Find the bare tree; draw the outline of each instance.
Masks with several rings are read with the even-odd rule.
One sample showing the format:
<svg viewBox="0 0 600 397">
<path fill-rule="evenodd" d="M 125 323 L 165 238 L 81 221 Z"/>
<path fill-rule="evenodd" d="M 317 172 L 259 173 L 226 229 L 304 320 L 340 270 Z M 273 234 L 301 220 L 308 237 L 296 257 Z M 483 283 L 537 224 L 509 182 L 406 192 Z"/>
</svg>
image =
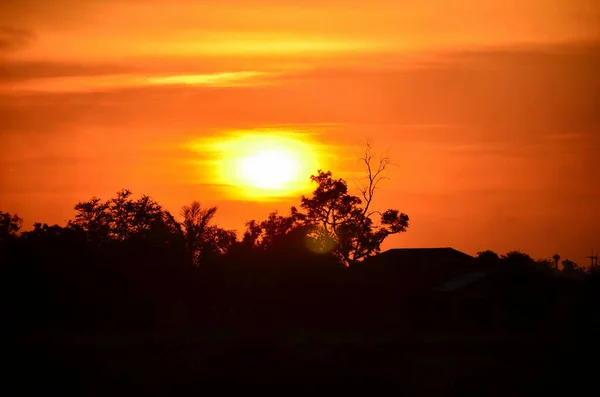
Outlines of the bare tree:
<svg viewBox="0 0 600 397">
<path fill-rule="evenodd" d="M 376 158 L 373 148 L 373 143 L 372 139 L 367 139 L 365 144 L 363 156 L 358 159 L 364 164 L 366 175 L 365 177 L 367 181 L 364 187 L 358 187 L 364 202 L 363 216 L 368 217 L 378 212 L 377 211 L 369 212 L 373 198 L 380 182 L 385 179 L 387 179 L 385 172 L 388 166 L 392 164 L 391 160 L 386 153 L 382 153 Z"/>
</svg>

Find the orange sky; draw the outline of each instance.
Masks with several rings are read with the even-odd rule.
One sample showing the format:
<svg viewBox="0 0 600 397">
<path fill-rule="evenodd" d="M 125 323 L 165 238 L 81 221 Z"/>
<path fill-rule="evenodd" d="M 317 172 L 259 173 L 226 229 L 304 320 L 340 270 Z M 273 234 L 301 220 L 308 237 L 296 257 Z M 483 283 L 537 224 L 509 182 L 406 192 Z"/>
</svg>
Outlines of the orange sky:
<svg viewBox="0 0 600 397">
<path fill-rule="evenodd" d="M 502 253 L 517 248 L 540 258 L 557 253 L 585 264 L 592 247 L 600 249 L 600 189 L 598 182 L 600 143 L 600 8 L 596 0 L 456 1 L 435 0 L 293 1 L 91 0 L 87 1 L 3 0 L 0 15 L 0 210 L 19 213 L 29 225 L 36 221 L 61 224 L 72 216 L 74 203 L 95 195 L 107 198 L 122 187 L 151 195 L 173 212 L 192 200 L 221 207 L 216 219 L 223 226 L 241 229 L 246 220 L 265 217 L 271 209 L 285 209 L 299 200 L 291 198 L 270 202 L 253 202 L 226 194 L 211 180 L 205 153 L 190 149 L 190 142 L 227 136 L 232 131 L 292 130 L 330 153 L 322 165 L 353 182 L 360 165 L 354 159 L 364 138 L 373 138 L 377 149 L 387 149 L 397 167 L 391 168 L 375 205 L 398 208 L 410 215 L 412 223 L 408 233 L 392 238 L 385 246 L 451 246 L 472 254 L 488 248 Z"/>
</svg>

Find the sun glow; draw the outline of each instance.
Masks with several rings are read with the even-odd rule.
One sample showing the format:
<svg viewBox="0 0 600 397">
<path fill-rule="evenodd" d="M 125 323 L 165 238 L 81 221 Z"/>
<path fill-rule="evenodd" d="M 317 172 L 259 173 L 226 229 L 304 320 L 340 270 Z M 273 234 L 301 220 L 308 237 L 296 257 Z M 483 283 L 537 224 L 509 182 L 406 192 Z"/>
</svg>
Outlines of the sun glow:
<svg viewBox="0 0 600 397">
<path fill-rule="evenodd" d="M 317 144 L 307 141 L 301 134 L 283 131 L 243 131 L 232 134 L 228 137 L 198 146 L 204 148 L 208 147 L 217 157 L 213 164 L 215 173 L 214 178 L 216 183 L 230 187 L 230 192 L 234 197 L 258 200 L 266 200 L 279 197 L 291 196 L 310 190 L 310 176 L 320 168 L 319 149 Z"/>
<path fill-rule="evenodd" d="M 247 157 L 240 160 L 237 168 L 242 179 L 249 182 L 254 186 L 267 189 L 279 189 L 297 176 L 300 165 L 294 154 L 281 150 L 262 150 Z"/>
</svg>

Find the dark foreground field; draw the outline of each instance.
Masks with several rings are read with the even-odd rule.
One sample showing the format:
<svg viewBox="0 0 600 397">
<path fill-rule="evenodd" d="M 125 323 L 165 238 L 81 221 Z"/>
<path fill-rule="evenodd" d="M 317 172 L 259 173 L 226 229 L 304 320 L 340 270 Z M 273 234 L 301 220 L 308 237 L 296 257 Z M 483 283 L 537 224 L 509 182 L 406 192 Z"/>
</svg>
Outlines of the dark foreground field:
<svg viewBox="0 0 600 397">
<path fill-rule="evenodd" d="M 1 358 L 0 395 L 82 396 L 193 395 L 209 393 L 344 394 L 376 395 L 388 390 L 420 395 L 475 395 L 510 396 L 567 393 L 571 395 L 598 395 L 597 379 L 598 337 L 600 333 L 600 271 L 570 274 L 537 263 L 519 252 L 488 262 L 481 258 L 436 266 L 405 261 L 373 262 L 361 266 L 341 267 L 313 253 L 300 254 L 286 249 L 253 257 L 248 255 L 203 267 L 192 267 L 176 261 L 178 252 L 135 242 L 93 246 L 85 242 L 78 246 L 67 239 L 60 245 L 52 238 L 42 245 L 19 239 L 0 259 L 6 260 L 0 268 L 0 350 Z M 444 258 L 463 254 L 441 250 Z"/>
<path fill-rule="evenodd" d="M 68 395 L 168 395 L 234 392 L 266 391 L 288 394 L 300 391 L 318 395 L 322 393 L 402 391 L 438 395 L 522 395 L 562 390 L 578 394 L 595 392 L 595 350 L 581 339 L 532 338 L 526 335 L 470 335 L 466 333 L 451 335 L 413 335 L 396 331 L 313 329 L 309 330 L 293 329 L 249 330 L 216 329 L 192 332 L 138 332 L 91 334 L 35 334 L 16 336 L 5 352 L 4 387 L 11 389 L 9 394 Z"/>
</svg>

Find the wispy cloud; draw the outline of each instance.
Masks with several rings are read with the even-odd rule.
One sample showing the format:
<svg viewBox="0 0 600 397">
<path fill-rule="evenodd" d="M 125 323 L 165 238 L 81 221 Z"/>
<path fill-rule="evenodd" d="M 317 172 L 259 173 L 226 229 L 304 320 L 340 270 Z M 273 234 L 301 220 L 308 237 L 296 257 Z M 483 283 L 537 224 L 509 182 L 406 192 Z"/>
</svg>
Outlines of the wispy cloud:
<svg viewBox="0 0 600 397">
<path fill-rule="evenodd" d="M 576 132 L 566 132 L 564 133 L 555 133 L 546 135 L 546 139 L 554 141 L 568 141 L 584 139 L 589 138 L 593 138 L 593 135 L 589 134 L 590 133 Z"/>
<path fill-rule="evenodd" d="M 0 26 L 0 52 L 12 51 L 20 48 L 30 43 L 34 39 L 34 35 L 31 31 L 23 29 L 10 27 L 6 26 Z"/>
<path fill-rule="evenodd" d="M 227 72 L 207 74 L 185 75 L 178 75 L 146 78 L 146 83 L 153 85 L 202 85 L 218 87 L 253 85 L 265 85 L 269 83 L 268 77 L 275 77 L 275 73 L 269 73 L 254 71 L 243 71 L 239 72 Z"/>
<path fill-rule="evenodd" d="M 18 92 L 90 92 L 132 87 L 159 86 L 191 86 L 224 87 L 261 86 L 272 84 L 277 74 L 257 71 L 239 71 L 237 72 L 229 72 L 198 74 L 163 75 L 155 76 L 147 76 L 132 74 L 124 74 L 92 76 L 76 76 L 32 79 L 24 81 L 10 82 L 4 85 L 9 91 Z"/>
</svg>

